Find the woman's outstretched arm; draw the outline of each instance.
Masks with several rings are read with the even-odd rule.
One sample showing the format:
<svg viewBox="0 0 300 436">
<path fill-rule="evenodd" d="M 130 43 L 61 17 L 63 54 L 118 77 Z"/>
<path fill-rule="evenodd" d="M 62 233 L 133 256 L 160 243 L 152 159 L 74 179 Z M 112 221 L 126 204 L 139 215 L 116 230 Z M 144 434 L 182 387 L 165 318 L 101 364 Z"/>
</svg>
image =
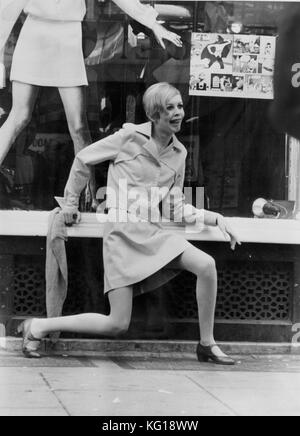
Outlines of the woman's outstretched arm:
<svg viewBox="0 0 300 436">
<path fill-rule="evenodd" d="M 162 203 L 164 217 L 172 220 L 176 222 L 183 222 L 187 224 L 194 224 L 198 232 L 202 231 L 205 225 L 210 226 L 219 227 L 226 240 L 230 241 L 231 248 L 234 250 L 237 244 L 241 245 L 239 238 L 223 216 L 221 214 L 205 210 L 206 209 L 199 209 L 187 203 L 183 192 L 185 172 L 185 163 L 184 163 L 177 175 L 175 183 Z"/>
<path fill-rule="evenodd" d="M 90 175 L 90 167 L 106 161 L 114 161 L 122 147 L 126 141 L 129 134 L 125 129 L 121 129 L 120 131 L 89 146 L 85 148 L 77 154 L 74 160 L 66 187 L 64 196 L 66 203 L 66 208 L 74 211 L 74 210 L 78 209 L 79 200 L 81 193 L 86 186 Z"/>
</svg>

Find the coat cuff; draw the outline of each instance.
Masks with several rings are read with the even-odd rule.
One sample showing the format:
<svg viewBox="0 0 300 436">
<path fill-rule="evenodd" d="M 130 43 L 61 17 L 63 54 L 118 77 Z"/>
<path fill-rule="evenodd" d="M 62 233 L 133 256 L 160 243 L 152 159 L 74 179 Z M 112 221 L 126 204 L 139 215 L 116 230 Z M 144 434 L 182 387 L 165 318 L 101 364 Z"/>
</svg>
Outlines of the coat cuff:
<svg viewBox="0 0 300 436">
<path fill-rule="evenodd" d="M 80 196 L 71 193 L 67 191 L 65 191 L 64 198 L 65 202 L 65 206 L 68 208 L 79 208 L 79 204 Z"/>
<path fill-rule="evenodd" d="M 203 231 L 205 224 L 204 222 L 205 218 L 205 213 L 204 209 L 198 209 L 194 207 L 191 205 L 185 205 L 184 208 L 184 217 L 186 224 L 186 232 L 189 233 L 199 233 Z"/>
</svg>

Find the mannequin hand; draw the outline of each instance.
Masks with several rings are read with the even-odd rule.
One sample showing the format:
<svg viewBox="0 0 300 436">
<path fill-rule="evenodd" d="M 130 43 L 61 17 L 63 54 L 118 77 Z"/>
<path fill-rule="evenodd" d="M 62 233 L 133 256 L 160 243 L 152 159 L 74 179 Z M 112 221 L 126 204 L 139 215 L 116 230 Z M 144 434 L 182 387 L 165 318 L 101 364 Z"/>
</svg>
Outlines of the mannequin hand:
<svg viewBox="0 0 300 436">
<path fill-rule="evenodd" d="M 66 226 L 70 227 L 74 224 L 79 224 L 79 223 L 81 220 L 81 213 L 79 212 L 77 207 L 72 207 L 64 206 L 66 207 L 62 208 L 62 212 Z"/>
<path fill-rule="evenodd" d="M 6 71 L 4 61 L 4 50 L 0 50 L 0 89 L 1 89 L 5 88 L 6 84 Z"/>
<path fill-rule="evenodd" d="M 241 245 L 239 238 L 236 233 L 232 230 L 230 225 L 226 222 L 225 218 L 221 215 L 218 215 L 217 220 L 217 225 L 223 233 L 226 240 L 230 239 L 230 244 L 233 251 L 235 250 L 237 244 Z"/>
<path fill-rule="evenodd" d="M 0 63 L 3 63 L 4 65 L 4 47 L 1 51 L 0 49 Z"/>
<path fill-rule="evenodd" d="M 157 21 L 152 29 L 152 30 L 158 43 L 165 49 L 166 47 L 163 40 L 167 40 L 171 42 L 177 46 L 177 47 L 181 47 L 183 46 L 182 41 L 180 36 L 175 33 L 171 32 L 166 29 L 160 24 Z"/>
<path fill-rule="evenodd" d="M 90 180 L 86 187 L 85 191 L 84 192 L 84 207 L 83 211 L 86 212 L 95 212 L 97 209 L 99 204 L 97 199 L 96 198 L 95 189 L 93 189 L 93 186 L 95 186 L 95 182 L 92 182 L 92 180 Z"/>
<path fill-rule="evenodd" d="M 92 212 L 96 212 L 99 206 L 99 204 L 98 200 L 94 199 L 93 198 L 91 206 L 91 210 Z"/>
</svg>

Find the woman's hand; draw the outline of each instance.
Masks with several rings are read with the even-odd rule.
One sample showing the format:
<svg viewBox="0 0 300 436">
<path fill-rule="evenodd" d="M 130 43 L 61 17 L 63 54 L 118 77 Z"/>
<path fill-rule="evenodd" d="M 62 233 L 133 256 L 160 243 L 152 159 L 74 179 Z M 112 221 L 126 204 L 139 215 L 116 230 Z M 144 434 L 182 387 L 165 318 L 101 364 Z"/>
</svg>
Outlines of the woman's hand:
<svg viewBox="0 0 300 436">
<path fill-rule="evenodd" d="M 74 224 L 79 224 L 79 223 L 81 220 L 81 213 L 79 212 L 77 207 L 70 207 L 66 206 L 62 208 L 62 212 L 66 226 L 70 227 Z"/>
<path fill-rule="evenodd" d="M 163 40 L 167 40 L 171 42 L 176 46 L 178 47 L 182 47 L 183 45 L 182 41 L 180 36 L 175 33 L 171 32 L 166 29 L 160 24 L 156 22 L 153 27 L 152 30 L 158 43 L 165 49 L 166 47 Z"/>
<path fill-rule="evenodd" d="M 242 245 L 236 233 L 232 230 L 231 226 L 227 223 L 225 218 L 221 215 L 217 215 L 217 225 L 220 229 L 222 233 L 223 233 L 226 240 L 230 239 L 230 244 L 233 251 L 235 250 L 237 244 Z"/>
</svg>

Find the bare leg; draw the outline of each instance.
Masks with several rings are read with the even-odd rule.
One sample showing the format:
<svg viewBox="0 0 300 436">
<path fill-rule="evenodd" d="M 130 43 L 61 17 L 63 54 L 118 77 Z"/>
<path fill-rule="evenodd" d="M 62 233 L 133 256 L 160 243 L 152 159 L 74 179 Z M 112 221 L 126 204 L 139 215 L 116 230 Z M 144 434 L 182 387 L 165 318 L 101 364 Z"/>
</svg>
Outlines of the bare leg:
<svg viewBox="0 0 300 436">
<path fill-rule="evenodd" d="M 174 267 L 194 273 L 197 277 L 197 288 L 196 290 L 198 309 L 200 330 L 201 344 L 206 346 L 215 344 L 214 333 L 214 322 L 217 294 L 217 273 L 214 259 L 205 253 L 191 245 L 174 263 Z M 216 353 L 220 356 L 225 356 L 221 351 L 221 350 L 216 347 Z"/>
<path fill-rule="evenodd" d="M 74 149 L 75 155 L 84 148 L 91 145 L 92 141 L 89 129 L 86 112 L 86 101 L 84 87 L 66 87 L 64 88 L 59 88 L 59 92 L 62 100 L 66 115 L 69 129 L 74 145 Z"/>
<path fill-rule="evenodd" d="M 23 129 L 29 124 L 38 93 L 39 88 L 32 85 L 14 81 L 12 84 L 13 103 L 11 111 L 8 118 L 1 128 L 0 131 L 0 165 L 1 165 L 14 142 Z"/>
<path fill-rule="evenodd" d="M 86 104 L 85 87 L 66 87 L 64 88 L 59 88 L 59 92 L 64 106 L 70 133 L 74 146 L 74 151 L 75 155 L 84 148 L 92 144 L 92 140 L 88 124 L 86 112 Z M 96 209 L 96 192 L 95 171 L 94 167 L 91 167 L 91 175 L 89 185 L 87 192 L 91 189 L 91 199 L 92 207 Z"/>
<path fill-rule="evenodd" d="M 115 290 L 109 293 L 109 298 L 111 309 L 110 315 L 108 316 L 97 314 L 85 314 L 73 316 L 48 319 L 34 319 L 31 325 L 31 332 L 35 338 L 42 338 L 51 333 L 62 332 L 66 332 L 86 334 L 92 334 L 102 336 L 109 336 L 114 337 L 127 331 L 131 321 L 133 292 L 131 287 Z"/>
</svg>

